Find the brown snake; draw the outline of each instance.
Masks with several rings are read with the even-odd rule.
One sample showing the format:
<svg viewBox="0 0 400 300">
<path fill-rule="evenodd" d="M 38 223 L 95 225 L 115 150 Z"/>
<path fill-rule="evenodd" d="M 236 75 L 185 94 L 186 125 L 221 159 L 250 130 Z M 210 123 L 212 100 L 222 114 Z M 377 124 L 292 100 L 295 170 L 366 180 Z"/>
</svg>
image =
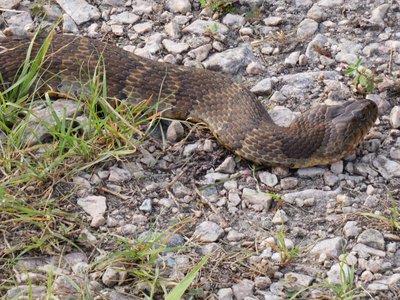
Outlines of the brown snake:
<svg viewBox="0 0 400 300">
<path fill-rule="evenodd" d="M 374 102 L 366 100 L 347 102 L 339 106 L 330 106 L 322 105 L 307 111 L 293 121 L 290 127 L 280 127 L 274 123 L 266 110 L 251 92 L 235 83 L 229 76 L 207 70 L 191 68 L 158 62 L 140 57 L 112 45 L 91 39 L 65 35 L 54 35 L 43 70 L 43 78 L 52 89 L 57 90 L 67 82 L 87 81 L 98 63 L 100 52 L 104 61 L 107 77 L 107 92 L 109 97 L 132 100 L 149 98 L 158 99 L 167 99 L 160 105 L 171 108 L 163 113 L 166 117 L 206 123 L 218 141 L 241 157 L 259 164 L 274 166 L 279 165 L 295 168 L 332 163 L 349 154 L 366 134 L 377 118 L 377 107 Z M 0 72 L 5 82 L 12 82 L 21 64 L 25 59 L 30 40 L 25 39 L 8 38 L 0 42 Z M 33 54 L 37 51 L 41 42 L 35 42 Z"/>
</svg>

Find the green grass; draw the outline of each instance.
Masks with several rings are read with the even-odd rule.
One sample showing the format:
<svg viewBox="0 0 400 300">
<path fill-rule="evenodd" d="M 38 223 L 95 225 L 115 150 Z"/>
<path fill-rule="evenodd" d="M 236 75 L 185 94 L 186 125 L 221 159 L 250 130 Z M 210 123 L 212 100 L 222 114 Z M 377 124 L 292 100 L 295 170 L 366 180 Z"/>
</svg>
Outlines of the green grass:
<svg viewBox="0 0 400 300">
<path fill-rule="evenodd" d="M 67 184 L 73 176 L 85 171 L 90 171 L 95 166 L 129 155 L 136 155 L 137 146 L 152 128 L 148 125 L 158 120 L 160 113 L 151 99 L 141 101 L 133 105 L 118 101 L 111 105 L 107 97 L 107 76 L 102 58 L 87 81 L 77 78 L 81 86 L 79 97 L 68 95 L 84 113 L 86 121 L 81 123 L 82 118 L 77 111 L 56 110 L 55 103 L 48 93 L 42 94 L 40 89 L 47 83 L 37 79 L 42 77 L 42 68 L 46 61 L 46 54 L 50 46 L 53 35 L 53 30 L 44 40 L 39 50 L 33 56 L 33 42 L 29 46 L 26 57 L 13 83 L 6 85 L 0 76 L 0 130 L 3 135 L 0 144 L 0 233 L 5 246 L 0 249 L 0 295 L 18 285 L 13 269 L 20 259 L 37 255 L 60 255 L 73 249 L 82 251 L 79 236 L 80 228 L 86 226 L 76 212 L 81 210 L 75 206 L 73 189 L 60 196 L 54 193 L 55 188 L 59 183 Z M 102 270 L 117 263 L 124 265 L 130 279 L 147 283 L 151 288 L 146 297 L 152 299 L 154 295 L 163 294 L 168 299 L 179 299 L 185 293 L 208 258 L 206 256 L 191 268 L 181 282 L 166 280 L 156 261 L 166 251 L 183 251 L 183 248 L 169 249 L 165 247 L 168 234 L 164 233 L 149 240 L 131 241 L 118 239 L 112 251 L 103 259 L 91 264 L 92 270 Z M 28 133 L 36 133 L 32 129 L 33 125 L 45 128 L 47 135 L 46 141 L 33 141 L 27 138 Z M 47 296 L 51 300 L 54 290 L 54 282 L 58 275 L 50 271 L 46 282 Z M 81 287 L 70 278 L 71 284 L 76 287 L 81 299 L 92 299 L 87 286 Z M 34 108 L 40 100 L 47 108 L 49 119 L 43 120 Z M 28 297 L 32 298 L 33 283 L 28 279 L 29 290 Z M 92 245 L 96 251 L 97 245 Z"/>
<path fill-rule="evenodd" d="M 391 204 L 391 208 L 389 210 L 389 216 L 385 216 L 380 214 L 367 212 L 365 213 L 361 213 L 361 215 L 365 217 L 370 219 L 374 219 L 378 221 L 390 230 L 393 231 L 399 231 L 400 229 L 399 215 L 398 211 L 397 204 L 392 195 L 390 193 L 388 196 Z"/>
<path fill-rule="evenodd" d="M 345 74 L 353 77 L 353 84 L 357 92 L 361 94 L 372 93 L 376 87 L 376 84 L 382 82 L 382 78 L 379 78 L 376 73 L 370 70 L 362 65 L 362 59 L 358 58 L 356 63 L 349 65 L 347 69 L 345 70 Z"/>
<path fill-rule="evenodd" d="M 323 293 L 323 299 L 340 300 L 344 300 L 363 299 L 366 295 L 360 291 L 362 291 L 362 286 L 356 286 L 355 279 L 355 271 L 354 266 L 347 266 L 346 263 L 347 256 L 346 254 L 340 262 L 339 279 L 339 283 L 335 284 L 329 282 L 323 278 L 321 283 L 315 284 L 304 288 L 297 292 L 291 293 L 291 299 L 305 299 L 301 296 L 307 291 L 312 290 L 321 290 Z"/>
<path fill-rule="evenodd" d="M 290 264 L 293 260 L 299 257 L 300 250 L 299 245 L 295 246 L 291 249 L 288 249 L 285 242 L 285 234 L 284 227 L 282 224 L 278 233 L 275 238 L 276 239 L 276 243 L 270 243 L 270 245 L 276 252 L 280 254 L 280 259 L 281 257 L 280 264 L 282 265 L 286 265 Z"/>
</svg>

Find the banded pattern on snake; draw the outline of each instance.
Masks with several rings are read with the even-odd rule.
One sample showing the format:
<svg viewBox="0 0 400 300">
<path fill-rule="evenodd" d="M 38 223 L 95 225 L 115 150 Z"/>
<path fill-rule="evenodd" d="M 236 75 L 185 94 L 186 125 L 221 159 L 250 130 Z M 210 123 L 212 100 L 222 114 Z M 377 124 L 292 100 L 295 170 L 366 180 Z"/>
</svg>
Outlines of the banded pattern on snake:
<svg viewBox="0 0 400 300">
<path fill-rule="evenodd" d="M 155 61 L 134 55 L 115 46 L 92 39 L 66 35 L 54 35 L 43 70 L 43 78 L 53 90 L 57 90 L 67 82 L 86 81 L 89 74 L 94 71 L 101 55 L 104 61 L 107 77 L 107 96 L 133 101 L 151 97 L 155 100 L 166 98 L 161 104 L 162 108 L 168 108 L 164 113 L 166 117 L 206 123 L 219 142 L 240 156 L 255 163 L 272 166 L 282 165 L 292 168 L 305 167 L 335 162 L 353 151 L 375 122 L 378 113 L 376 104 L 371 100 L 349 101 L 342 105 L 327 106 L 323 105 L 313 108 L 296 118 L 289 127 L 280 127 L 273 122 L 267 111 L 252 93 L 233 81 L 228 75 L 203 69 L 189 68 Z M 5 82 L 11 82 L 25 58 L 30 41 L 30 38 L 6 38 L 0 42 L 0 72 Z M 33 55 L 40 48 L 40 39 L 34 42 Z"/>
</svg>

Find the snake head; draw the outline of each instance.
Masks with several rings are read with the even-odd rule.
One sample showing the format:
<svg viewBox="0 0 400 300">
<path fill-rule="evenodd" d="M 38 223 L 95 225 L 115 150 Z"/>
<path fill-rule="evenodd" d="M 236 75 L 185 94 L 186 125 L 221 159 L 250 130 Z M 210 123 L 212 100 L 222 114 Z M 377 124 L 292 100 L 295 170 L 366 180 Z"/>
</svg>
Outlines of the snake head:
<svg viewBox="0 0 400 300">
<path fill-rule="evenodd" d="M 335 126 L 337 139 L 342 139 L 341 146 L 345 153 L 351 152 L 368 132 L 375 122 L 378 116 L 378 109 L 376 103 L 370 100 L 357 101 L 349 102 L 342 106 L 342 112 L 331 121 Z"/>
</svg>

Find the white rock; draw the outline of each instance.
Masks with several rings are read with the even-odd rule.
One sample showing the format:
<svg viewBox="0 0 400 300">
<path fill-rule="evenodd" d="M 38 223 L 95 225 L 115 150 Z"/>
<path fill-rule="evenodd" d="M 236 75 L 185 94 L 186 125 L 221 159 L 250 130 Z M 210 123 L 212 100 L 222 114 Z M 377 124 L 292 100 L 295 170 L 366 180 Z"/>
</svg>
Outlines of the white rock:
<svg viewBox="0 0 400 300">
<path fill-rule="evenodd" d="M 300 39 L 305 39 L 310 37 L 317 31 L 318 27 L 318 23 L 315 21 L 311 19 L 307 19 L 306 17 L 299 25 L 297 31 L 297 37 L 302 38 Z"/>
<path fill-rule="evenodd" d="M 138 34 L 142 34 L 151 31 L 153 27 L 153 23 L 151 22 L 142 22 L 144 23 L 139 23 L 133 26 L 134 31 L 138 33 Z"/>
<path fill-rule="evenodd" d="M 174 13 L 180 13 L 184 14 L 190 12 L 191 10 L 191 4 L 189 0 L 167 0 L 166 6 L 168 10 Z"/>
<path fill-rule="evenodd" d="M 276 175 L 269 172 L 260 172 L 258 175 L 260 179 L 260 181 L 270 187 L 274 187 L 278 182 L 278 179 Z"/>
<path fill-rule="evenodd" d="M 181 36 L 181 31 L 179 25 L 176 21 L 172 20 L 174 21 L 172 21 L 166 25 L 165 26 L 165 31 L 171 38 L 176 39 L 180 38 Z"/>
<path fill-rule="evenodd" d="M 208 21 L 197 19 L 192 23 L 188 26 L 183 29 L 183 32 L 187 33 L 191 33 L 200 35 L 204 34 L 207 30 L 211 30 L 215 27 L 216 32 L 221 34 L 225 34 L 229 32 L 229 28 L 223 24 L 216 22 L 212 21 Z"/>
<path fill-rule="evenodd" d="M 248 188 L 244 188 L 243 191 L 242 196 L 243 200 L 247 201 L 251 204 L 257 204 L 261 205 L 267 210 L 269 209 L 272 203 L 272 197 L 266 194 L 267 193 L 258 192 L 254 190 Z"/>
<path fill-rule="evenodd" d="M 140 17 L 130 12 L 124 11 L 124 12 L 110 16 L 111 24 L 133 24 L 137 22 L 140 18 Z"/>
<path fill-rule="evenodd" d="M 358 236 L 357 241 L 357 242 L 380 250 L 384 250 L 385 248 L 385 242 L 382 233 L 375 229 L 366 229 Z"/>
<path fill-rule="evenodd" d="M 22 1 L 23 0 L 0 0 L 0 8 L 7 9 L 12 9 L 17 8 Z"/>
<path fill-rule="evenodd" d="M 287 66 L 295 66 L 298 62 L 300 54 L 300 51 L 296 51 L 294 52 L 293 52 L 285 59 L 284 64 Z"/>
<path fill-rule="evenodd" d="M 392 128 L 396 129 L 400 128 L 400 106 L 394 106 L 391 111 L 390 113 L 389 120 L 392 127 Z"/>
<path fill-rule="evenodd" d="M 251 88 L 251 92 L 255 93 L 257 95 L 265 95 L 271 93 L 272 89 L 272 83 L 270 78 L 265 78 L 258 82 L 255 86 Z"/>
<path fill-rule="evenodd" d="M 213 222 L 209 221 L 205 221 L 196 227 L 196 228 L 192 236 L 202 242 L 214 242 L 216 241 L 223 235 L 224 231 L 219 225 Z"/>
<path fill-rule="evenodd" d="M 106 286 L 111 287 L 112 287 L 118 284 L 118 285 L 122 285 L 126 279 L 127 275 L 126 269 L 122 266 L 110 266 L 112 267 L 107 267 L 107 268 L 102 277 L 102 281 Z"/>
<path fill-rule="evenodd" d="M 384 28 L 385 25 L 384 18 L 387 12 L 390 7 L 390 4 L 383 4 L 375 8 L 371 13 L 371 17 L 369 20 L 369 22 L 382 28 Z"/>
<path fill-rule="evenodd" d="M 311 249 L 310 254 L 315 255 L 321 256 L 322 255 L 327 258 L 338 258 L 344 249 L 346 242 L 343 238 L 339 237 L 323 240 L 319 242 Z"/>
<path fill-rule="evenodd" d="M 206 68 L 231 74 L 235 74 L 239 72 L 240 69 L 244 68 L 251 62 L 256 60 L 251 48 L 245 46 L 234 48 L 220 53 L 215 53 L 211 55 L 208 59 L 204 61 L 204 65 Z"/>
<path fill-rule="evenodd" d="M 378 155 L 372 162 L 374 167 L 377 168 L 378 172 L 386 179 L 390 179 L 394 177 L 400 177 L 400 163 L 388 159 L 384 156 L 382 155 Z"/>
<path fill-rule="evenodd" d="M 280 25 L 283 21 L 283 18 L 274 16 L 270 16 L 272 17 L 268 17 L 263 20 L 264 24 L 267 26 L 276 26 Z"/>
<path fill-rule="evenodd" d="M 92 218 L 92 220 L 93 224 L 90 224 L 94 227 L 97 227 L 104 224 L 99 224 L 100 220 L 104 218 L 103 216 L 107 208 L 106 203 L 106 197 L 102 196 L 89 196 L 82 198 L 78 198 L 77 203 L 77 204 L 83 208 L 85 212 L 89 214 Z"/>
<path fill-rule="evenodd" d="M 245 19 L 244 17 L 239 15 L 233 14 L 228 13 L 222 20 L 223 24 L 230 26 L 239 27 L 244 25 L 246 20 Z"/>
<path fill-rule="evenodd" d="M 246 279 L 242 279 L 237 283 L 232 286 L 233 293 L 235 297 L 235 299 L 239 300 L 243 300 L 247 297 L 249 297 L 253 296 L 253 294 L 254 282 L 250 280 Z"/>
<path fill-rule="evenodd" d="M 288 221 L 289 217 L 288 219 L 286 212 L 280 209 L 275 213 L 275 214 L 272 220 L 272 223 L 277 225 L 284 224 Z"/>
<path fill-rule="evenodd" d="M 348 221 L 343 228 L 344 233 L 347 238 L 354 237 L 359 236 L 357 235 L 361 232 L 361 228 L 358 226 L 356 221 Z"/>
<path fill-rule="evenodd" d="M 164 39 L 162 42 L 167 51 L 173 54 L 179 54 L 189 49 L 189 45 L 185 43 L 181 43 L 172 41 L 173 40 Z"/>
<path fill-rule="evenodd" d="M 229 174 L 233 174 L 235 170 L 236 164 L 233 157 L 227 157 L 215 170 L 216 172 L 220 172 Z"/>
<path fill-rule="evenodd" d="M 77 25 L 80 25 L 90 20 L 95 20 L 99 19 L 101 15 L 100 12 L 96 7 L 89 4 L 84 0 L 55 0 L 67 14 L 74 20 Z"/>
<path fill-rule="evenodd" d="M 331 284 L 336 284 L 334 285 L 341 284 L 341 280 L 340 279 L 342 275 L 340 274 L 344 274 L 345 278 L 350 278 L 351 274 L 351 268 L 346 264 L 341 264 L 337 263 L 336 265 L 335 263 L 327 273 L 327 281 Z"/>
</svg>

